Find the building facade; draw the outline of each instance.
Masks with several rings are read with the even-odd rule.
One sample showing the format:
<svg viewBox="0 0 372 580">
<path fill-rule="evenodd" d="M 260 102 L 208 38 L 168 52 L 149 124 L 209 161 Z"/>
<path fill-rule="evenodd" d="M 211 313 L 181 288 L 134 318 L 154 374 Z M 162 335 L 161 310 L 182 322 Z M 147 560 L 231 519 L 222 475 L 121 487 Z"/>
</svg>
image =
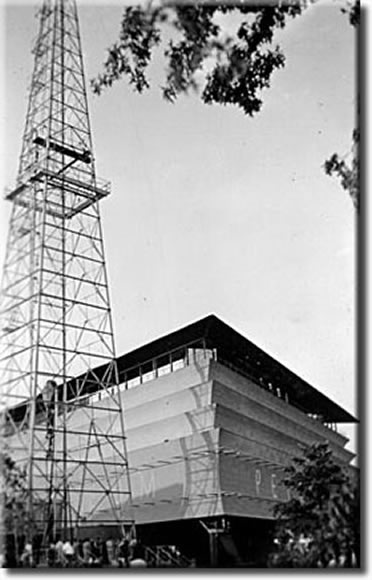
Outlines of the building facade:
<svg viewBox="0 0 372 580">
<path fill-rule="evenodd" d="M 336 459 L 344 466 L 348 466 L 355 455 L 346 449 L 347 438 L 337 432 L 337 424 L 356 421 L 350 414 L 264 352 L 215 316 L 211 315 L 118 358 L 119 391 L 124 411 L 132 497 L 132 505 L 123 505 L 123 512 L 132 514 L 140 537 L 146 545 L 174 545 L 190 559 L 194 558 L 198 565 L 255 566 L 264 565 L 274 519 L 273 508 L 277 502 L 288 499 L 287 491 L 281 483 L 284 469 L 307 446 L 317 441 L 328 441 Z M 95 425 L 110 438 L 115 438 L 109 411 L 111 400 L 106 391 L 97 390 L 93 380 L 83 395 L 85 407 L 88 397 L 95 410 Z M 81 535 L 93 533 L 110 536 L 115 530 L 99 525 L 100 511 L 86 499 L 86 520 L 82 525 Z M 78 431 L 84 418 L 74 404 L 74 423 Z M 116 486 L 122 475 L 115 465 L 110 475 Z M 76 457 L 82 459 L 85 451 L 76 438 Z M 106 509 L 101 512 L 102 522 L 110 519 Z M 97 377 L 106 370 L 103 366 L 93 371 Z M 95 523 L 89 522 L 90 508 L 95 514 Z M 110 452 L 107 444 L 99 452 Z M 94 478 L 87 485 L 94 485 Z"/>
<path fill-rule="evenodd" d="M 337 431 L 337 424 L 356 420 L 348 413 L 220 320 L 212 315 L 144 346 L 118 359 L 121 395 L 125 416 L 134 513 L 134 518 L 144 542 L 153 545 L 158 543 L 175 544 L 189 556 L 207 565 L 213 541 L 220 564 L 246 564 L 259 565 L 264 560 L 273 520 L 273 507 L 279 501 L 287 499 L 287 491 L 281 484 L 284 468 L 307 446 L 317 441 L 327 440 L 337 460 L 346 467 L 355 456 L 345 448 L 348 440 Z M 103 395 L 98 392 L 92 396 L 98 402 Z"/>
</svg>

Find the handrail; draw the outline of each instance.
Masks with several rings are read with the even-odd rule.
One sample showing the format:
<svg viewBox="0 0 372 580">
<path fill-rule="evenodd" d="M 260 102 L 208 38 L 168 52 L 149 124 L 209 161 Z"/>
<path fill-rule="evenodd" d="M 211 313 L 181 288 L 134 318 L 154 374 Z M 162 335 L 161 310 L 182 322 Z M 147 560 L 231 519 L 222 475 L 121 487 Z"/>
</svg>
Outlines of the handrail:
<svg viewBox="0 0 372 580">
<path fill-rule="evenodd" d="M 154 567 L 161 566 L 167 565 L 166 566 L 172 565 L 174 567 L 189 567 L 191 564 L 191 560 L 190 560 L 178 551 L 176 554 L 172 553 L 170 546 L 161 545 L 159 546 L 151 546 L 153 547 L 146 546 L 145 550 L 146 552 L 146 562 L 151 563 Z"/>
</svg>

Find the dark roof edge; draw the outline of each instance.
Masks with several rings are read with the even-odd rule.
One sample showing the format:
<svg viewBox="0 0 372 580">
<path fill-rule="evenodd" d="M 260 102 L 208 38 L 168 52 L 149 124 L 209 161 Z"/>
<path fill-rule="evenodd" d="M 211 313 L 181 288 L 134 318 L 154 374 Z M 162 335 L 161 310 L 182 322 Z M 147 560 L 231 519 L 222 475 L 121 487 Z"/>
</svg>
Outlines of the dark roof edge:
<svg viewBox="0 0 372 580">
<path fill-rule="evenodd" d="M 274 372 L 275 378 L 288 391 L 290 403 L 299 408 L 306 413 L 314 413 L 314 408 L 329 423 L 358 423 L 359 421 L 341 407 L 253 343 L 214 314 L 210 314 L 205 317 L 188 324 L 116 358 L 119 374 L 119 383 L 123 381 L 125 372 L 149 361 L 190 344 L 205 340 L 208 348 L 214 345 L 227 357 L 231 356 L 234 367 L 239 366 L 241 362 L 236 364 L 236 356 L 250 359 L 254 358 L 253 363 L 259 361 L 260 367 L 252 370 L 257 374 L 251 379 L 264 388 L 256 377 L 266 374 L 270 381 Z M 69 381 L 67 385 L 67 399 L 74 398 L 76 391 L 76 386 L 82 379 L 86 383 L 82 394 L 92 394 L 98 390 L 97 378 L 105 376 L 105 372 L 108 368 L 108 362 Z M 12 408 L 11 412 L 16 420 L 18 416 L 22 418 L 27 408 L 27 401 Z M 63 384 L 59 384 L 58 389 L 62 397 Z M 246 370 L 242 365 L 240 371 Z"/>
<path fill-rule="evenodd" d="M 183 344 L 205 338 L 218 341 L 218 337 L 223 336 L 226 341 L 234 341 L 239 348 L 246 348 L 252 353 L 259 358 L 263 366 L 280 374 L 291 387 L 292 393 L 292 400 L 301 399 L 302 405 L 308 407 L 312 404 L 311 399 L 315 398 L 314 402 L 327 411 L 329 422 L 340 423 L 358 423 L 357 419 L 340 406 L 274 358 L 218 317 L 213 313 L 153 340 L 117 358 L 119 374 L 123 374 L 125 370 L 139 364 L 182 346 Z M 312 412 L 309 407 L 306 412 Z"/>
</svg>

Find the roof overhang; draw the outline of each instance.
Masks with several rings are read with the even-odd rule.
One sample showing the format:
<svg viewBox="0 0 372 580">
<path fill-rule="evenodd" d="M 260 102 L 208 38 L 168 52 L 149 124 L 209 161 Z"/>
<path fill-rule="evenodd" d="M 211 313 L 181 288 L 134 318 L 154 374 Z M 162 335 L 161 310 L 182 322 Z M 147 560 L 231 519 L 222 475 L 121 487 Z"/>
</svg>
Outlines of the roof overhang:
<svg viewBox="0 0 372 580">
<path fill-rule="evenodd" d="M 323 421 L 331 423 L 354 423 L 359 421 L 340 406 L 283 365 L 221 320 L 216 315 L 211 314 L 188 325 L 152 341 L 117 358 L 119 377 L 120 384 L 135 374 L 141 366 L 145 366 L 155 359 L 159 359 L 188 346 L 216 349 L 218 362 L 227 363 L 237 372 L 247 376 L 259 386 L 265 389 L 269 382 L 274 386 L 284 387 L 288 395 L 289 402 L 306 413 L 320 416 Z M 98 379 L 105 376 L 108 367 L 107 363 L 92 370 L 90 375 L 86 373 L 69 382 L 67 386 L 67 399 L 72 399 L 76 390 L 75 385 L 77 381 L 84 381 L 84 394 L 89 394 L 95 392 L 100 388 Z M 24 403 L 14 408 L 14 415 L 23 416 L 27 404 Z"/>
</svg>

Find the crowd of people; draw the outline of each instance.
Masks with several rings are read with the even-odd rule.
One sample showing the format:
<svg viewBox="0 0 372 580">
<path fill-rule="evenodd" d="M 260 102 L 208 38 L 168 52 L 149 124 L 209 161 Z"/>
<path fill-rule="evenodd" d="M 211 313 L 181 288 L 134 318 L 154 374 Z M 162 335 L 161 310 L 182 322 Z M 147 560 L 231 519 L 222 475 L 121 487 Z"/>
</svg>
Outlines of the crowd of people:
<svg viewBox="0 0 372 580">
<path fill-rule="evenodd" d="M 140 541 L 135 539 L 131 539 L 124 537 L 119 540 L 112 538 L 105 540 L 99 537 L 93 538 L 78 539 L 72 543 L 69 540 L 63 541 L 59 537 L 56 542 L 51 542 L 47 550 L 46 559 L 46 565 L 51 568 L 74 568 L 85 567 L 89 568 L 112 567 L 119 567 L 123 568 L 136 567 L 146 567 L 145 550 Z M 20 558 L 20 565 L 23 567 L 33 567 L 38 564 L 34 561 L 34 556 L 31 544 L 26 543 Z"/>
</svg>

